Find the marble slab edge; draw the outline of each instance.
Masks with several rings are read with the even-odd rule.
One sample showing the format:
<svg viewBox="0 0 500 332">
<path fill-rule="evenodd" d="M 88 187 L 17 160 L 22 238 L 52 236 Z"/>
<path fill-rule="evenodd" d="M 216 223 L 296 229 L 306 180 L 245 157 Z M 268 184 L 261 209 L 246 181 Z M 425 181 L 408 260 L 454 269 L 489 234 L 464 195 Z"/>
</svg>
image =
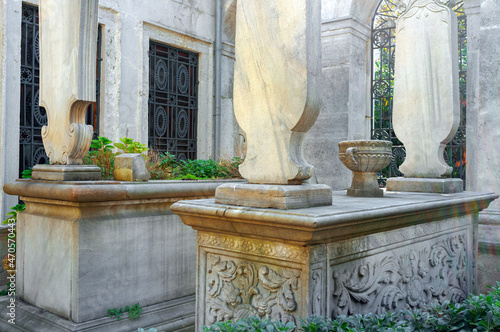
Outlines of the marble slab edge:
<svg viewBox="0 0 500 332">
<path fill-rule="evenodd" d="M 467 192 L 446 195 L 436 194 L 408 193 L 395 193 L 389 192 L 382 198 L 358 198 L 344 197 L 339 203 L 339 193 L 334 192 L 332 206 L 292 210 L 284 210 L 244 207 L 216 204 L 213 199 L 178 201 L 171 206 L 171 210 L 180 216 L 183 222 L 199 231 L 216 232 L 248 237 L 272 239 L 306 245 L 338 239 L 383 231 L 477 212 L 488 207 L 491 201 L 500 196 L 493 193 L 477 193 Z M 390 196 L 407 198 L 391 205 Z M 350 203 L 349 208 L 344 207 Z"/>
<path fill-rule="evenodd" d="M 126 182 L 108 181 L 47 181 L 24 179 L 19 179 L 14 182 L 5 184 L 3 188 L 4 192 L 10 195 L 66 201 L 81 202 L 92 202 L 113 201 L 157 198 L 214 196 L 216 188 L 220 185 L 231 181 L 240 182 L 245 180 L 220 180 L 172 181 Z"/>
</svg>

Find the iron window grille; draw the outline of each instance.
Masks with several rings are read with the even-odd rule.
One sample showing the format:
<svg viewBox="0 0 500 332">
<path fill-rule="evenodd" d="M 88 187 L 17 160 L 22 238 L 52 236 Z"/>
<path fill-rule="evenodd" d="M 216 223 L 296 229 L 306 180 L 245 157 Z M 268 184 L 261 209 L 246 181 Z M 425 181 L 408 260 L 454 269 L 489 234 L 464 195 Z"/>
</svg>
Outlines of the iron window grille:
<svg viewBox="0 0 500 332">
<path fill-rule="evenodd" d="M 39 17 L 38 8 L 26 4 L 22 4 L 21 41 L 20 110 L 19 166 L 19 176 L 21 176 L 22 171 L 37 164 L 44 164 L 49 163 L 49 159 L 44 149 L 41 134 L 41 128 L 47 124 L 47 114 L 44 108 L 39 106 L 39 59 L 40 55 L 39 46 Z M 102 30 L 100 25 L 98 29 L 96 77 L 96 102 L 89 106 L 86 117 L 87 123 L 94 126 L 94 138 L 98 135 L 99 127 L 100 83 L 101 61 L 102 63 L 101 50 L 101 42 Z"/>
<path fill-rule="evenodd" d="M 148 114 L 149 123 L 148 134 L 148 143 L 151 150 L 161 153 L 167 152 L 176 156 L 179 160 L 196 159 L 197 147 L 198 87 L 198 64 L 199 58 L 198 54 L 166 45 L 151 41 L 149 51 L 149 91 Z"/>
</svg>

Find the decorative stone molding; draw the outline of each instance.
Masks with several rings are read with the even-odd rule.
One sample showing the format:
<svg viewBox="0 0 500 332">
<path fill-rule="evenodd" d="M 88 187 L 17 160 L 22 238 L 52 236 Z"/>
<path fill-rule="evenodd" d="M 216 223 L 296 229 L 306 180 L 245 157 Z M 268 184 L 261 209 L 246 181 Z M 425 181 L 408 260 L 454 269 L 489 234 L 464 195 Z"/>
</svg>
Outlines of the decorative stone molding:
<svg viewBox="0 0 500 332">
<path fill-rule="evenodd" d="M 95 99 L 95 80 L 98 0 L 77 0 L 73 1 L 59 0 L 40 0 L 40 105 L 46 109 L 48 116 L 48 125 L 42 128 L 42 136 L 46 152 L 50 160 L 50 164 L 60 164 L 65 165 L 82 164 L 82 159 L 86 154 L 90 146 L 93 132 L 92 126 L 85 124 L 85 116 L 87 108 Z"/>
<path fill-rule="evenodd" d="M 304 262 L 308 256 L 306 248 L 290 245 L 284 243 L 258 240 L 256 239 L 246 239 L 239 237 L 218 234 L 214 234 L 203 232 L 198 232 L 198 244 L 201 246 L 206 246 L 243 253 L 251 254 L 268 257 L 272 257 L 278 259 L 295 260 L 300 262 Z"/>
<path fill-rule="evenodd" d="M 333 291 L 332 316 L 371 312 L 380 313 L 387 310 L 414 309 L 424 306 L 431 302 L 441 303 L 446 300 L 460 301 L 466 298 L 469 288 L 468 266 L 466 233 L 462 232 L 432 243 L 429 247 L 424 244 L 390 254 L 385 253 L 376 257 L 366 258 L 349 263 L 332 266 L 333 271 Z"/>
<path fill-rule="evenodd" d="M 296 292 L 301 286 L 299 281 L 300 271 L 296 270 L 275 267 L 270 265 L 240 260 L 212 254 L 207 254 L 206 287 L 206 307 L 207 323 L 212 324 L 217 321 L 228 320 L 235 320 L 251 316 L 266 317 L 270 319 L 278 319 L 285 322 L 291 321 L 296 322 L 295 316 L 299 306 Z"/>
</svg>

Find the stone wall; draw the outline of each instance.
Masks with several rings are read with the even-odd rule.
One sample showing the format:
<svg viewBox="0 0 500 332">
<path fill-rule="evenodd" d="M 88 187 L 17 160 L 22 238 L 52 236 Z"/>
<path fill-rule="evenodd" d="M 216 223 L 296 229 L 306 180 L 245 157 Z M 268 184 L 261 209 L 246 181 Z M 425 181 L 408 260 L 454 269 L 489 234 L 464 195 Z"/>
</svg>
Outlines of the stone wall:
<svg viewBox="0 0 500 332">
<path fill-rule="evenodd" d="M 322 0 L 322 22 L 323 104 L 322 109 L 317 121 L 306 137 L 305 146 L 307 160 L 315 167 L 316 177 L 315 181 L 329 185 L 335 190 L 345 189 L 350 185 L 351 174 L 340 162 L 338 158 L 338 142 L 345 140 L 366 139 L 370 137 L 371 60 L 370 47 L 372 15 L 378 4 L 379 0 L 359 1 Z"/>
<path fill-rule="evenodd" d="M 500 139 L 500 112 L 500 50 L 496 46 L 500 41 L 500 2 L 493 0 L 467 0 L 466 5 L 468 39 L 467 52 L 468 61 L 467 78 L 467 174 L 466 190 L 474 191 L 489 191 L 500 192 L 500 149 L 497 143 Z M 500 202 L 496 201 L 479 215 L 479 264 L 480 290 L 484 292 L 488 291 L 486 285 L 495 285 L 495 281 L 500 281 L 499 257 L 500 253 Z"/>
</svg>

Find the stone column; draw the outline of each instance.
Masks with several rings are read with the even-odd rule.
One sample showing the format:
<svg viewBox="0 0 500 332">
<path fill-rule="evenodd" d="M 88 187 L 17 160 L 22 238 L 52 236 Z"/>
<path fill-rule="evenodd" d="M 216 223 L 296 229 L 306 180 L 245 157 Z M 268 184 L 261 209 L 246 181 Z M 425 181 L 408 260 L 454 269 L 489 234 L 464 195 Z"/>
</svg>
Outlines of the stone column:
<svg viewBox="0 0 500 332">
<path fill-rule="evenodd" d="M 457 37 L 457 29 L 456 16 L 451 7 L 451 2 L 446 5 L 442 0 L 423 0 L 403 1 L 407 7 L 397 20 L 396 33 L 397 43 L 395 59 L 394 96 L 393 127 L 397 137 L 404 143 L 406 150 L 406 160 L 399 168 L 405 174 L 405 179 L 397 178 L 387 180 L 387 190 L 433 192 L 458 192 L 464 190 L 461 179 L 443 179 L 450 175 L 452 168 L 446 164 L 443 154 L 445 146 L 454 136 L 458 128 L 460 115 L 459 111 Z"/>
<path fill-rule="evenodd" d="M 500 192 L 499 170 L 500 166 L 500 150 L 496 144 L 500 138 L 500 115 L 498 111 L 500 106 L 500 75 L 498 71 L 500 55 L 500 51 L 497 46 L 500 41 L 500 5 L 497 1 L 479 0 L 467 0 L 464 5 L 467 17 L 467 153 L 467 172 L 466 183 L 467 189 L 472 191 L 485 190 Z M 498 263 L 500 252 L 500 206 L 499 202 L 493 202 L 489 208 L 481 212 L 479 216 L 479 285 L 482 292 L 490 291 L 487 286 L 495 285 L 495 281 L 500 279 L 500 269 Z"/>
<path fill-rule="evenodd" d="M 324 0 L 322 4 L 323 17 L 322 28 L 322 73 L 323 77 L 322 88 L 322 109 L 315 124 L 308 133 L 305 142 L 306 157 L 315 167 L 315 177 L 312 181 L 329 185 L 335 190 L 341 190 L 350 186 L 351 172 L 342 165 L 338 158 L 338 142 L 347 140 L 370 139 L 370 77 L 371 73 L 370 56 L 370 45 L 371 31 L 370 27 L 363 19 L 359 13 L 353 13 L 349 16 L 336 7 L 334 1 Z M 363 6 L 371 6 L 363 1 Z"/>
<path fill-rule="evenodd" d="M 100 180 L 100 173 L 98 167 L 90 166 L 68 166 L 72 165 L 80 165 L 90 146 L 93 132 L 92 126 L 85 124 L 85 115 L 88 107 L 95 99 L 95 78 L 98 0 L 77 0 L 73 1 L 59 0 L 40 0 L 40 105 L 46 109 L 48 117 L 48 125 L 42 128 L 42 136 L 46 152 L 50 160 L 51 166 L 41 165 L 34 166 L 33 179 L 60 180 Z"/>
<path fill-rule="evenodd" d="M 321 102 L 320 84 L 321 80 L 321 55 L 320 32 L 321 21 L 320 0 L 309 1 L 303 0 L 284 1 L 280 0 L 264 1 L 242 0 L 237 3 L 236 36 L 235 48 L 236 58 L 234 84 L 234 111 L 239 124 L 246 135 L 247 143 L 247 152 L 245 161 L 240 167 L 241 174 L 251 184 L 245 185 L 229 185 L 218 188 L 216 196 L 219 203 L 264 207 L 293 208 L 331 204 L 331 188 L 325 185 L 302 185 L 302 181 L 312 177 L 313 167 L 304 159 L 303 146 L 305 135 L 314 123 L 319 113 Z"/>
</svg>

